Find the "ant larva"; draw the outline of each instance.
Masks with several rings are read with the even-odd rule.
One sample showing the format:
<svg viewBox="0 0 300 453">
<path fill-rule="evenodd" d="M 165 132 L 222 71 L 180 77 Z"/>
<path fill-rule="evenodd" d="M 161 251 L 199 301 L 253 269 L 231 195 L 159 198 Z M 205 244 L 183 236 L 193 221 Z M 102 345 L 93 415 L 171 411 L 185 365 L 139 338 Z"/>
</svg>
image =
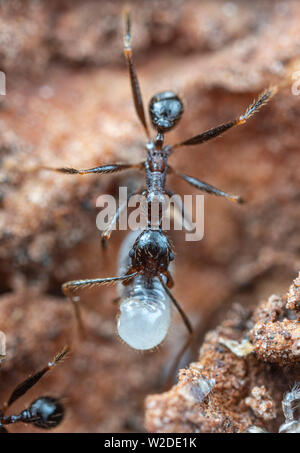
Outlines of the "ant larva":
<svg viewBox="0 0 300 453">
<path fill-rule="evenodd" d="M 5 426 L 11 424 L 22 422 L 31 424 L 39 428 L 48 430 L 56 427 L 63 421 L 65 410 L 63 404 L 59 399 L 51 396 L 41 396 L 33 401 L 30 405 L 19 414 L 9 415 L 5 415 L 8 408 L 21 397 L 25 394 L 49 371 L 66 356 L 69 351 L 69 347 L 65 347 L 62 351 L 55 356 L 53 360 L 35 374 L 30 376 L 18 385 L 16 387 L 11 394 L 7 402 L 5 403 L 0 411 L 0 433 L 7 433 L 8 431 Z"/>
<path fill-rule="evenodd" d="M 118 323 L 118 328 L 121 338 L 135 349 L 151 349 L 161 343 L 167 332 L 170 321 L 170 301 L 176 306 L 191 336 L 193 331 L 190 321 L 170 291 L 173 281 L 168 267 L 174 257 L 170 243 L 161 228 L 160 218 L 156 228 L 151 228 L 148 213 L 148 227 L 137 235 L 132 247 L 126 246 L 128 255 L 127 270 L 122 266 L 124 273 L 118 277 L 69 281 L 62 285 L 62 290 L 74 305 L 77 319 L 82 328 L 78 304 L 79 298 L 73 295 L 76 290 L 91 287 L 96 287 L 107 284 L 121 282 L 123 288 L 119 292 L 121 314 Z M 145 189 L 137 193 L 145 195 L 149 213 L 154 203 L 163 204 L 163 196 L 170 196 L 171 192 L 165 188 L 167 174 L 173 173 L 201 191 L 241 203 L 241 197 L 224 192 L 194 177 L 174 171 L 167 162 L 172 152 L 180 147 L 202 144 L 218 136 L 233 127 L 243 124 L 265 104 L 277 91 L 277 87 L 271 87 L 263 92 L 246 110 L 244 114 L 233 120 L 211 129 L 175 145 L 164 145 L 164 136 L 177 125 L 184 111 L 183 103 L 179 96 L 172 91 L 163 91 L 154 95 L 149 102 L 149 113 L 152 125 L 157 133 L 155 139 L 151 138 L 145 115 L 141 92 L 132 56 L 131 41 L 131 27 L 130 14 L 125 12 L 124 53 L 128 66 L 133 99 L 137 115 L 147 136 L 146 150 L 147 156 L 145 161 L 135 164 L 114 164 L 98 166 L 90 169 L 58 168 L 40 167 L 44 169 L 72 175 L 99 174 L 115 173 L 130 169 L 145 170 Z M 111 234 L 113 228 L 125 206 L 120 206 L 109 226 L 102 232 L 102 243 L 104 244 Z"/>
<path fill-rule="evenodd" d="M 169 269 L 170 262 L 175 258 L 169 241 L 165 234 L 159 229 L 155 230 L 149 228 L 141 232 L 137 231 L 129 233 L 123 244 L 120 252 L 119 269 L 120 274 L 136 272 L 136 276 L 120 285 L 118 289 L 120 304 L 120 313 L 118 317 L 118 332 L 120 337 L 134 349 L 143 350 L 151 350 L 160 344 L 166 336 L 171 321 L 171 299 L 173 301 L 182 315 L 189 332 L 192 333 L 191 324 L 179 305 L 168 290 L 173 284 L 172 278 Z"/>
</svg>

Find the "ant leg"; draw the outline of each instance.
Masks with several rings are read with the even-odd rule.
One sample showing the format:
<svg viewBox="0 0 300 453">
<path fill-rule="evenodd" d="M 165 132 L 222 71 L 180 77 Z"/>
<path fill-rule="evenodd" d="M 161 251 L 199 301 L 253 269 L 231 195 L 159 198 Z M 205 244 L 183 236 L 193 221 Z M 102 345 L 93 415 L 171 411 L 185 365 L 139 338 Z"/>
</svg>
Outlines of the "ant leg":
<svg viewBox="0 0 300 453">
<path fill-rule="evenodd" d="M 187 316 L 183 310 L 180 305 L 176 300 L 170 291 L 167 286 L 164 282 L 161 276 L 159 276 L 159 278 L 165 291 L 170 298 L 173 303 L 177 309 L 180 314 L 187 329 L 189 333 L 189 334 L 193 334 L 193 329 L 191 324 Z"/>
<path fill-rule="evenodd" d="M 176 355 L 172 365 L 168 373 L 168 377 L 166 383 L 166 387 L 169 387 L 173 380 L 173 377 L 175 372 L 182 357 L 192 342 L 194 333 L 193 328 L 186 314 L 185 313 L 164 282 L 161 276 L 158 276 L 165 291 L 179 312 L 186 327 L 188 331 L 188 336 L 186 340 L 181 348 Z"/>
<path fill-rule="evenodd" d="M 29 390 L 49 371 L 59 362 L 66 356 L 69 351 L 69 347 L 65 346 L 62 351 L 57 354 L 52 361 L 48 363 L 45 367 L 32 376 L 30 376 L 25 380 L 18 385 L 13 391 L 8 401 L 4 405 L 3 411 L 0 411 L 4 414 L 5 410 Z"/>
<path fill-rule="evenodd" d="M 107 278 L 101 279 L 97 279 L 77 280 L 65 282 L 62 286 L 62 290 L 64 294 L 68 299 L 72 303 L 75 314 L 76 319 L 79 330 L 82 336 L 84 336 L 84 326 L 82 320 L 81 314 L 78 303 L 81 299 L 77 296 L 74 296 L 74 292 L 80 289 L 96 287 L 108 284 L 114 283 L 120 280 L 126 281 L 129 280 L 137 275 L 137 271 L 131 274 L 127 273 L 126 275 L 118 277 Z"/>
<path fill-rule="evenodd" d="M 124 37 L 124 53 L 128 66 L 133 97 L 135 108 L 137 114 L 139 119 L 143 126 L 147 136 L 150 140 L 150 135 L 147 123 L 145 117 L 143 102 L 137 75 L 133 61 L 132 55 L 131 42 L 131 22 L 130 15 L 128 11 L 124 11 L 124 22 L 125 26 Z"/>
<path fill-rule="evenodd" d="M 200 190 L 205 192 L 211 194 L 218 196 L 223 197 L 234 202 L 241 203 L 245 202 L 244 201 L 240 196 L 229 194 L 218 189 L 206 183 L 195 178 L 182 173 L 175 173 L 188 183 Z"/>
<path fill-rule="evenodd" d="M 102 249 L 106 249 L 107 247 L 107 243 L 110 237 L 118 219 L 120 215 L 124 210 L 127 206 L 129 197 L 128 199 L 124 202 L 122 204 L 116 211 L 110 223 L 101 234 L 101 241 Z"/>
<path fill-rule="evenodd" d="M 178 144 L 171 146 L 170 149 L 175 148 L 182 146 L 188 146 L 192 145 L 201 144 L 220 135 L 221 134 L 234 126 L 243 124 L 264 105 L 274 96 L 277 91 L 277 87 L 273 86 L 262 92 L 257 100 L 256 100 L 246 109 L 245 113 L 234 120 L 229 122 L 208 130 L 199 135 L 193 137 Z"/>
<path fill-rule="evenodd" d="M 112 219 L 110 223 L 106 228 L 101 234 L 101 244 L 103 249 L 107 249 L 107 242 L 109 239 L 111 235 L 115 225 L 121 214 L 127 206 L 129 200 L 131 196 L 139 194 L 143 194 L 145 193 L 144 189 L 133 193 L 132 193 L 128 196 L 127 200 L 123 202 L 121 206 L 117 209 L 115 214 Z"/>
<path fill-rule="evenodd" d="M 41 170 L 45 170 L 58 172 L 68 174 L 77 174 L 81 175 L 90 174 L 103 174 L 114 173 L 129 169 L 142 169 L 143 163 L 138 164 L 117 164 L 105 165 L 88 169 L 77 169 L 65 167 L 59 168 L 55 168 L 44 166 L 39 167 L 34 170 L 38 170 L 37 171 Z"/>
<path fill-rule="evenodd" d="M 195 226 L 194 226 L 191 218 L 187 213 L 187 212 L 184 208 L 184 207 L 183 203 L 179 203 L 177 198 L 176 196 L 173 198 L 174 204 L 173 218 L 175 218 L 182 222 L 183 227 L 186 231 L 190 231 L 194 230 Z M 174 194 L 175 193 L 169 190 L 166 190 L 167 195 L 171 198 Z"/>
<path fill-rule="evenodd" d="M 166 285 L 168 288 L 172 288 L 174 285 L 174 281 L 169 271 L 161 271 L 162 274 L 167 278 Z"/>
</svg>

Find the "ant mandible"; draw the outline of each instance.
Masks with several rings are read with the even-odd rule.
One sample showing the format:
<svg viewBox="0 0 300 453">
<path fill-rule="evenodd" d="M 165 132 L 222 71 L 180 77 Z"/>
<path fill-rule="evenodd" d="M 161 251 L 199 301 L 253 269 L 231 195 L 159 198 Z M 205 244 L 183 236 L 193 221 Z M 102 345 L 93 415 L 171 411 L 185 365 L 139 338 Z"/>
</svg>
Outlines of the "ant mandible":
<svg viewBox="0 0 300 453">
<path fill-rule="evenodd" d="M 27 392 L 49 371 L 66 356 L 69 351 L 69 347 L 65 347 L 61 352 L 56 355 L 52 361 L 39 371 L 22 382 L 13 390 L 8 400 L 0 411 L 0 433 L 9 433 L 5 426 L 19 422 L 28 423 L 42 429 L 52 429 L 58 426 L 63 421 L 65 410 L 63 405 L 60 400 L 51 396 L 42 396 L 36 399 L 25 409 L 21 413 L 7 416 L 5 413 L 10 406 Z"/>
</svg>

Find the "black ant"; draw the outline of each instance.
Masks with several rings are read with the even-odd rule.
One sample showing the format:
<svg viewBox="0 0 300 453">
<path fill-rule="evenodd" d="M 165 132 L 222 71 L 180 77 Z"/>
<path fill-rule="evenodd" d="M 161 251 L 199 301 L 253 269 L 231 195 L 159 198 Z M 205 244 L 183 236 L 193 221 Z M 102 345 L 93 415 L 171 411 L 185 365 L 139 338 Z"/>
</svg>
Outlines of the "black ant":
<svg viewBox="0 0 300 453">
<path fill-rule="evenodd" d="M 48 363 L 45 367 L 19 384 L 13 391 L 8 400 L 0 411 L 0 433 L 9 433 L 5 426 L 6 425 L 22 422 L 31 424 L 39 428 L 48 430 L 57 427 L 63 420 L 65 412 L 64 406 L 60 400 L 51 396 L 42 396 L 36 399 L 25 409 L 21 413 L 7 416 L 5 413 L 10 406 L 27 392 L 49 371 L 59 362 L 65 357 L 69 350 L 66 346 L 61 352 L 56 355 L 52 361 Z"/>
<path fill-rule="evenodd" d="M 149 105 L 149 113 L 152 125 L 157 132 L 156 139 L 151 138 L 145 115 L 143 102 L 139 84 L 132 56 L 131 41 L 131 27 L 130 14 L 125 12 L 124 53 L 128 66 L 133 98 L 137 115 L 145 131 L 148 140 L 146 144 L 147 156 L 146 160 L 137 164 L 115 164 L 99 166 L 89 169 L 57 168 L 41 167 L 45 169 L 75 175 L 116 173 L 124 170 L 133 169 L 145 171 L 146 187 L 141 193 L 146 196 L 149 212 L 152 204 L 157 201 L 162 202 L 162 196 L 172 193 L 165 188 L 167 174 L 174 173 L 199 190 L 240 203 L 244 201 L 238 196 L 229 194 L 214 187 L 194 177 L 182 173 L 178 173 L 168 165 L 168 158 L 173 151 L 180 147 L 201 144 L 218 136 L 234 126 L 242 125 L 267 102 L 277 91 L 277 87 L 271 87 L 263 92 L 246 110 L 244 114 L 229 122 L 218 126 L 175 145 L 164 145 L 164 135 L 175 127 L 179 121 L 184 111 L 183 103 L 179 96 L 171 91 L 164 91 L 154 95 L 151 99 Z M 78 298 L 74 298 L 74 291 L 88 287 L 95 287 L 120 281 L 131 290 L 127 294 L 127 309 L 125 331 L 135 328 L 140 331 L 140 337 L 135 341 L 129 341 L 125 339 L 128 335 L 120 335 L 130 344 L 139 349 L 150 349 L 136 347 L 142 343 L 142 337 L 146 335 L 145 324 L 153 332 L 158 328 L 154 324 L 154 314 L 150 323 L 151 300 L 166 303 L 166 297 L 162 295 L 161 290 L 163 290 L 179 311 L 191 336 L 192 330 L 191 323 L 169 289 L 173 286 L 173 281 L 168 268 L 174 257 L 170 244 L 166 236 L 161 230 L 159 221 L 158 228 L 154 229 L 150 228 L 150 220 L 148 216 L 148 228 L 137 236 L 129 254 L 128 268 L 123 275 L 111 278 L 79 280 L 66 282 L 62 286 L 63 292 L 73 303 L 79 323 L 81 323 L 77 304 Z M 110 224 L 102 234 L 103 245 L 110 236 L 113 226 L 119 217 L 121 208 L 119 208 Z M 166 307 L 160 307 L 161 320 L 167 321 L 168 314 L 162 315 Z M 135 304 L 134 301 L 149 302 L 149 310 L 145 309 L 145 304 Z M 151 348 L 155 346 L 155 341 L 148 341 Z M 121 308 L 125 309 L 123 300 Z M 162 330 L 167 330 L 165 325 Z M 138 310 L 140 314 L 135 316 Z"/>
</svg>

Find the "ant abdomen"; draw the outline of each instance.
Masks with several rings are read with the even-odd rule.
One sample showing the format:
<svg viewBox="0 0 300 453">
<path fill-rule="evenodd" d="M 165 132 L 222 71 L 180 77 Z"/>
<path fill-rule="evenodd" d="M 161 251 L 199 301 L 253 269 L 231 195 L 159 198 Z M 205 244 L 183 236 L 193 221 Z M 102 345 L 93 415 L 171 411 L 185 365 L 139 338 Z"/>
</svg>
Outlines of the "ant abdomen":
<svg viewBox="0 0 300 453">
<path fill-rule="evenodd" d="M 171 320 L 171 302 L 160 281 L 157 277 L 149 279 L 142 274 L 133 278 L 126 286 L 119 284 L 120 310 L 117 327 L 120 338 L 131 347 L 138 350 L 150 350 L 156 347 L 163 341 L 167 334 Z M 119 268 L 119 272 L 122 273 L 127 269 L 130 262 L 129 252 L 135 240 L 139 235 L 141 231 L 136 231 L 129 234 L 125 240 L 120 252 Z"/>
<path fill-rule="evenodd" d="M 152 124 L 155 129 L 162 133 L 166 132 L 170 130 L 177 124 L 181 117 L 183 113 L 184 109 L 183 104 L 181 100 L 178 95 L 171 91 L 165 91 L 157 94 L 152 97 L 149 104 L 149 112 Z"/>
</svg>

